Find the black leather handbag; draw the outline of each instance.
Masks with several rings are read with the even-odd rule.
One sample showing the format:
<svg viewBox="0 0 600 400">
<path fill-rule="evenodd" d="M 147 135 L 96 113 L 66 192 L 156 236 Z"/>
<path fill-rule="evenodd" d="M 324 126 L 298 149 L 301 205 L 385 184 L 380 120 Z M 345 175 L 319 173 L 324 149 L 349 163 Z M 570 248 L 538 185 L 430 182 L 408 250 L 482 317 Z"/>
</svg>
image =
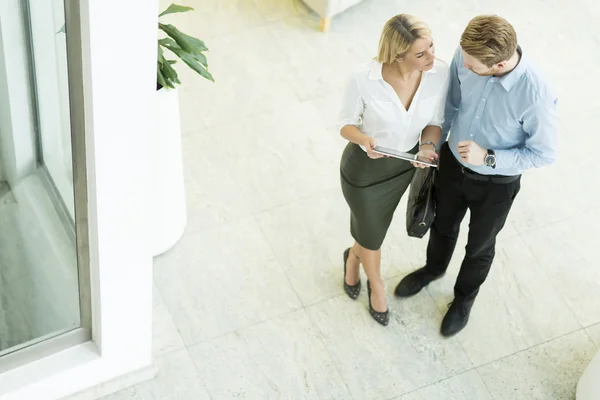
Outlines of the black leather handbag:
<svg viewBox="0 0 600 400">
<path fill-rule="evenodd" d="M 410 237 L 423 238 L 430 228 L 435 217 L 436 208 L 435 195 L 435 181 L 437 173 L 437 168 L 429 168 L 423 169 L 417 168 L 411 182 L 408 200 L 406 218 L 406 224 L 407 232 Z"/>
</svg>

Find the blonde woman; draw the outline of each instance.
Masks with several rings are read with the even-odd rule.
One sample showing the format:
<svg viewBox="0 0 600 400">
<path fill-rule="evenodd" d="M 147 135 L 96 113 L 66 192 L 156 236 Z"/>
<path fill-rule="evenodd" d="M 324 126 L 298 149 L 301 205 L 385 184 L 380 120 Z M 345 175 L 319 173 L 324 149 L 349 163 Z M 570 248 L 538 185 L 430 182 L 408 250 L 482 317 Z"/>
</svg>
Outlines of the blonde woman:
<svg viewBox="0 0 600 400">
<path fill-rule="evenodd" d="M 426 24 L 413 16 L 401 14 L 390 19 L 385 25 L 380 38 L 378 56 L 373 60 L 359 67 L 348 82 L 344 96 L 339 124 L 341 136 L 349 141 L 341 160 L 341 184 L 343 193 L 351 212 L 351 233 L 356 242 L 344 252 L 344 290 L 350 298 L 357 299 L 361 286 L 359 270 L 361 263 L 368 278 L 369 313 L 379 324 L 388 325 L 389 315 L 383 282 L 380 273 L 381 247 L 396 208 L 413 177 L 415 165 L 400 159 L 383 157 L 372 150 L 376 145 L 405 152 L 417 153 L 430 159 L 437 159 L 436 148 L 440 138 L 449 73 L 447 65 L 436 59 L 432 33 Z"/>
</svg>

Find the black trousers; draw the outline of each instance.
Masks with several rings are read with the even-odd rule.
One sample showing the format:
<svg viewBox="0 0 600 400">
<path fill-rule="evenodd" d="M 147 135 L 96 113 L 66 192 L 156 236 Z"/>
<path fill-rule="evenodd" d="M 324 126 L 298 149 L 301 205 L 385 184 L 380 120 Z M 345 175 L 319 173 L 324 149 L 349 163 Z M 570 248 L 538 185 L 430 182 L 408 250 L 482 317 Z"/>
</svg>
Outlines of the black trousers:
<svg viewBox="0 0 600 400">
<path fill-rule="evenodd" d="M 498 183 L 474 179 L 473 172 L 466 173 L 451 151 L 447 143 L 442 146 L 440 154 L 440 164 L 436 182 L 436 190 L 437 210 L 435 219 L 430 231 L 430 238 L 428 243 L 426 269 L 435 274 L 442 274 L 448 267 L 457 241 L 461 222 L 469 208 L 470 218 L 468 240 L 466 251 L 454 289 L 456 298 L 474 299 L 487 276 L 491 267 L 495 254 L 496 237 L 503 227 L 514 200 L 520 189 L 520 176 L 507 183 Z M 475 175 L 476 178 L 484 179 L 484 175 Z"/>
</svg>

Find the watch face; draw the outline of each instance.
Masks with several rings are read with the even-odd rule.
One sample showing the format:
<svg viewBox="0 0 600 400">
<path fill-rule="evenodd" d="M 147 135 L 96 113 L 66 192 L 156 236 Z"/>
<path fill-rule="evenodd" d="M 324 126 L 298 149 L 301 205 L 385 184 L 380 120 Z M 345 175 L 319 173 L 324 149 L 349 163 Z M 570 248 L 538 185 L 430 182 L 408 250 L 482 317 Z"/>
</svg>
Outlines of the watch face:
<svg viewBox="0 0 600 400">
<path fill-rule="evenodd" d="M 496 162 L 495 155 L 487 155 L 485 159 L 485 162 L 486 166 L 494 166 Z"/>
</svg>

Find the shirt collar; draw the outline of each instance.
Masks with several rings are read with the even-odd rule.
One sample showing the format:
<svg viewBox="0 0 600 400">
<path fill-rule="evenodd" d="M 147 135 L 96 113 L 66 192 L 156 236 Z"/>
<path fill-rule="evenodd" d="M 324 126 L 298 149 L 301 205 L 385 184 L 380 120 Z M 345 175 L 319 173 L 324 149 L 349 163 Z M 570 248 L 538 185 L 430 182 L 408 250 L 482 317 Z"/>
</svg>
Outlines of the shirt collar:
<svg viewBox="0 0 600 400">
<path fill-rule="evenodd" d="M 375 60 L 373 60 L 371 64 L 371 66 L 369 74 L 369 79 L 374 80 L 381 80 L 383 79 L 382 74 L 382 63 L 379 62 Z"/>
<path fill-rule="evenodd" d="M 369 74 L 369 79 L 374 80 L 383 80 L 382 71 L 383 64 L 373 59 Z M 434 65 L 432 69 L 428 71 L 425 71 L 425 74 L 435 74 L 437 71 L 436 66 L 434 60 Z"/>
<path fill-rule="evenodd" d="M 512 71 L 498 79 L 507 92 L 511 90 L 511 89 L 521 77 L 525 72 L 527 68 L 527 59 L 523 55 L 522 49 L 518 45 L 517 50 L 520 55 L 520 59 L 518 64 Z"/>
</svg>

